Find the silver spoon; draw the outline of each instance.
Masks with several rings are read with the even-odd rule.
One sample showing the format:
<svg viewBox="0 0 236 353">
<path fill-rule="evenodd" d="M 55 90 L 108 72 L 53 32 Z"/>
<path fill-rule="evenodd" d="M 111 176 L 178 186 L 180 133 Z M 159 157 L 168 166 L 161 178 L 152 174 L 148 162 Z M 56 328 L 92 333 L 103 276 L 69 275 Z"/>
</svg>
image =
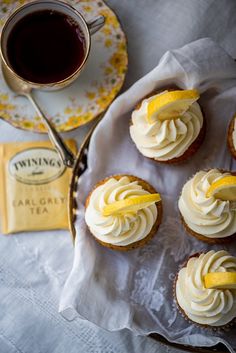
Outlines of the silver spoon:
<svg viewBox="0 0 236 353">
<path fill-rule="evenodd" d="M 10 70 L 2 62 L 2 72 L 5 80 L 10 89 L 18 95 L 24 96 L 28 98 L 43 121 L 47 129 L 49 137 L 52 143 L 55 147 L 59 154 L 64 164 L 68 167 L 72 168 L 75 162 L 75 158 L 73 154 L 66 145 L 52 124 L 41 109 L 36 101 L 32 95 L 32 88 L 30 87 L 24 82 L 12 74 Z"/>
</svg>

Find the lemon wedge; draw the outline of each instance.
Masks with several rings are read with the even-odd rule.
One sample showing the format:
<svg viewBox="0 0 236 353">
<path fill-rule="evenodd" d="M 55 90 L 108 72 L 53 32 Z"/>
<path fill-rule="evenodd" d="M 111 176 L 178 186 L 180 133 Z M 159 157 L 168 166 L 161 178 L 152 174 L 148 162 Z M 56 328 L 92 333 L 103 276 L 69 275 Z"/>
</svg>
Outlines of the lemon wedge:
<svg viewBox="0 0 236 353">
<path fill-rule="evenodd" d="M 185 113 L 188 109 L 195 101 L 199 99 L 199 92 L 194 89 L 192 90 L 184 90 L 168 91 L 165 93 L 158 95 L 148 103 L 147 112 L 147 119 L 148 123 L 154 123 L 157 119 L 162 120 L 172 119 L 177 117 Z"/>
<path fill-rule="evenodd" d="M 150 194 L 138 196 L 131 197 L 123 200 L 117 201 L 105 206 L 103 210 L 103 214 L 104 216 L 108 216 L 118 214 L 134 213 L 141 209 L 142 209 L 151 205 L 161 200 L 160 194 L 156 193 L 157 194 Z"/>
<path fill-rule="evenodd" d="M 207 189 L 206 197 L 210 197 L 213 196 L 218 199 L 220 199 L 224 201 L 236 201 L 236 176 L 226 176 L 212 183 L 208 190 Z"/>
<path fill-rule="evenodd" d="M 209 273 L 204 276 L 204 283 L 206 288 L 209 289 L 236 289 L 236 272 L 211 272 L 213 273 Z"/>
</svg>

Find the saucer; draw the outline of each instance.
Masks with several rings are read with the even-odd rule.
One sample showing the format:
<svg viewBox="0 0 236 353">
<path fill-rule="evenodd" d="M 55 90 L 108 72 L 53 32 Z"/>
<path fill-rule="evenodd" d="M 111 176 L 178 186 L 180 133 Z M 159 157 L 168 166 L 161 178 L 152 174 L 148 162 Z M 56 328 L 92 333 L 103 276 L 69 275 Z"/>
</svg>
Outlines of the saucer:
<svg viewBox="0 0 236 353">
<path fill-rule="evenodd" d="M 33 93 L 37 101 L 47 115 L 53 123 L 57 130 L 62 132 L 72 130 L 91 121 L 105 111 L 119 92 L 123 84 L 127 70 L 128 61 L 126 37 L 114 12 L 101 0 L 96 1 L 90 0 L 70 0 L 69 3 L 84 15 L 85 19 L 89 20 L 99 15 L 103 15 L 106 19 L 105 26 L 91 37 L 91 50 L 89 58 L 85 68 L 77 80 L 68 87 L 60 91 L 50 92 L 34 91 Z M 0 78 L 0 117 L 7 121 L 15 127 L 36 132 L 45 133 L 46 131 L 40 117 L 35 112 L 29 101 L 24 97 L 19 97 L 9 90 L 1 73 Z M 0 4 L 0 31 L 8 15 L 18 6 L 30 1 L 18 0 L 14 1 L 10 0 L 3 0 Z"/>
</svg>

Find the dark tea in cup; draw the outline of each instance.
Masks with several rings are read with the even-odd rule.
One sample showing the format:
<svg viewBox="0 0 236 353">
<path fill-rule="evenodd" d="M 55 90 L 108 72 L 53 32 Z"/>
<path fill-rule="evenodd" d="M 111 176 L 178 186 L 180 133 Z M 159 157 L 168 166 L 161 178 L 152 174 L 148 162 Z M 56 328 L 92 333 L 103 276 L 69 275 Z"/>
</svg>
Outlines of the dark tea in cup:
<svg viewBox="0 0 236 353">
<path fill-rule="evenodd" d="M 83 63 L 86 53 L 86 40 L 83 31 L 78 23 L 73 18 L 66 14 L 55 10 L 49 10 L 45 9 L 36 11 L 28 14 L 17 21 L 12 28 L 7 41 L 7 55 L 9 63 L 14 72 L 27 81 L 41 84 L 45 84 L 63 81 L 72 75 Z"/>
<path fill-rule="evenodd" d="M 0 40 L 0 54 L 2 61 L 2 65 L 14 76 L 19 79 L 33 89 L 38 89 L 48 91 L 61 89 L 68 86 L 78 78 L 85 66 L 90 53 L 91 43 L 91 36 L 99 30 L 105 24 L 105 18 L 101 15 L 86 21 L 83 16 L 78 10 L 67 3 L 59 0 L 35 0 L 28 2 L 17 8 L 7 19 L 2 29 Z"/>
</svg>

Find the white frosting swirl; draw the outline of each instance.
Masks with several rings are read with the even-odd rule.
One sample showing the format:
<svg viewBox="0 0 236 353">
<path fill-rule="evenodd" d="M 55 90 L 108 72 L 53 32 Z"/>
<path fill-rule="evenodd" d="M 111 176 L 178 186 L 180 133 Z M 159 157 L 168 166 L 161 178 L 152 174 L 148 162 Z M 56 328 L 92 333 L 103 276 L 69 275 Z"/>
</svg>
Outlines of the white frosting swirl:
<svg viewBox="0 0 236 353">
<path fill-rule="evenodd" d="M 232 256 L 226 251 L 218 251 L 216 252 L 212 250 L 205 254 L 202 254 L 198 257 L 193 257 L 189 259 L 187 266 L 181 269 L 178 275 L 176 286 L 176 297 L 179 305 L 190 319 L 195 322 L 201 324 L 213 326 L 221 326 L 226 324 L 236 317 L 236 289 L 207 289 L 204 285 L 204 276 L 210 272 L 236 272 L 236 258 Z"/>
<path fill-rule="evenodd" d="M 199 172 L 184 185 L 178 204 L 181 213 L 188 227 L 197 233 L 209 238 L 222 238 L 227 237 L 236 233 L 236 212 L 231 205 L 229 201 L 223 201 L 214 197 L 206 197 L 206 193 L 211 184 L 215 181 L 229 174 L 230 173 L 221 173 L 218 169 L 213 169 L 207 172 L 203 170 Z"/>
<path fill-rule="evenodd" d="M 121 246 L 125 246 L 138 241 L 146 237 L 150 232 L 157 218 L 157 208 L 155 204 L 149 206 L 140 210 L 135 214 L 128 213 L 124 215 L 103 216 L 102 211 L 105 206 L 114 202 L 136 196 L 148 194 L 150 193 L 143 189 L 141 185 L 136 181 L 131 182 L 127 176 L 125 176 L 118 180 L 111 178 L 103 184 L 97 187 L 91 194 L 88 206 L 85 213 L 85 220 L 93 235 L 101 241 L 115 245 Z"/>
<path fill-rule="evenodd" d="M 236 118 L 234 118 L 234 128 L 232 136 L 234 148 L 236 151 Z"/>
<path fill-rule="evenodd" d="M 143 100 L 141 106 L 138 110 L 134 110 L 132 114 L 132 124 L 130 127 L 130 133 L 131 137 L 138 149 L 144 156 L 162 161 L 165 161 L 182 156 L 184 153 L 198 136 L 203 124 L 203 116 L 199 105 L 195 101 L 183 115 L 175 119 L 165 120 L 162 121 L 157 119 L 154 123 L 149 124 L 146 119 L 148 102 L 157 96 L 156 95 L 147 99 Z"/>
</svg>

